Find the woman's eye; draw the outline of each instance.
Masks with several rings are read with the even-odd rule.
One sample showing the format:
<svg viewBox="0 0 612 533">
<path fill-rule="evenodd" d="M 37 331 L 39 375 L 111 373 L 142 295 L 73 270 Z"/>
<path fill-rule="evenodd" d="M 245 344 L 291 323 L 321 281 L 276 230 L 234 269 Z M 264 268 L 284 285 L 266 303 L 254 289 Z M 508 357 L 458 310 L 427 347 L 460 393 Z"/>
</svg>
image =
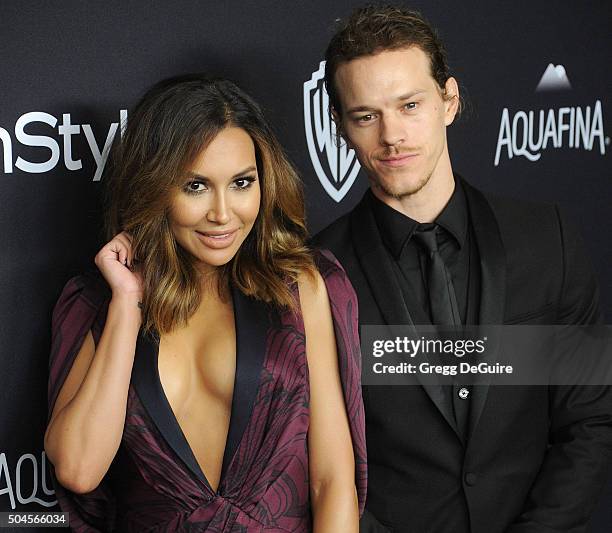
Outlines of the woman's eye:
<svg viewBox="0 0 612 533">
<path fill-rule="evenodd" d="M 405 105 L 404 107 L 408 110 L 412 110 L 416 108 L 417 107 L 417 103 L 415 102 L 410 102 L 406 104 Z"/>
<path fill-rule="evenodd" d="M 255 180 L 255 177 L 249 176 L 245 177 L 238 178 L 233 182 L 236 188 L 239 189 L 248 189 Z"/>
<path fill-rule="evenodd" d="M 185 185 L 185 191 L 189 193 L 197 193 L 205 191 L 207 188 L 205 184 L 203 182 L 199 181 L 191 181 Z"/>
</svg>

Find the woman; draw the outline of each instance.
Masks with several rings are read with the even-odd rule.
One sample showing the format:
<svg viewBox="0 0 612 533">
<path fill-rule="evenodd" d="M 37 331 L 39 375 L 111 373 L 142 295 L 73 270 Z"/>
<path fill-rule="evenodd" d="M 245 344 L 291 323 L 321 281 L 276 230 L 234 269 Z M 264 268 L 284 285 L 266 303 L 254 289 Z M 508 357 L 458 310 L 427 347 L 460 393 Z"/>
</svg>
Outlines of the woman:
<svg viewBox="0 0 612 533">
<path fill-rule="evenodd" d="M 70 512 L 71 526 L 75 531 L 357 532 L 358 513 L 364 509 L 366 464 L 355 295 L 345 275 L 331 255 L 311 252 L 303 245 L 306 234 L 300 183 L 256 104 L 230 81 L 189 76 L 161 82 L 146 94 L 131 115 L 109 184 L 109 241 L 95 257 L 99 272 L 70 279 L 54 309 L 49 391 L 49 418 L 44 447 L 53 467 L 56 492 L 62 509 Z"/>
</svg>

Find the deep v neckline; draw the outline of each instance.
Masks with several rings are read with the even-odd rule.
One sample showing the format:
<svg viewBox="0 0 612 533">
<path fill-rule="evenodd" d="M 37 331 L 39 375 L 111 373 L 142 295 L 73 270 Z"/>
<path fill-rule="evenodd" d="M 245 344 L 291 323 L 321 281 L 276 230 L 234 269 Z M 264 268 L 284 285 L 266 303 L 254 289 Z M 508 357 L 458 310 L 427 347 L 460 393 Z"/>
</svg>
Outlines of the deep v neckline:
<svg viewBox="0 0 612 533">
<path fill-rule="evenodd" d="M 132 377 L 132 381 L 143 405 L 166 441 L 194 475 L 207 486 L 213 494 L 220 494 L 226 486 L 226 478 L 227 472 L 238 449 L 253 410 L 264 360 L 266 335 L 269 324 L 268 310 L 265 304 L 242 294 L 238 289 L 231 288 L 236 336 L 236 366 L 229 427 L 224 451 L 220 478 L 216 492 L 212 487 L 201 468 L 179 424 L 162 387 L 158 367 L 159 345 L 159 337 L 155 335 L 140 333 L 138 337 Z"/>
</svg>

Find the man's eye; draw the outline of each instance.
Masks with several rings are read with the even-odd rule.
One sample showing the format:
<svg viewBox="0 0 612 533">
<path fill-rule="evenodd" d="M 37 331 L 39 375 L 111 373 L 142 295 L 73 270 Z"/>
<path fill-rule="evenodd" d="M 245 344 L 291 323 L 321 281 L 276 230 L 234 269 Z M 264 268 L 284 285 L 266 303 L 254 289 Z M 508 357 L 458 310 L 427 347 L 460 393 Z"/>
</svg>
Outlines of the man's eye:
<svg viewBox="0 0 612 533">
<path fill-rule="evenodd" d="M 359 116 L 357 120 L 360 122 L 368 122 L 372 120 L 373 120 L 374 116 L 373 114 L 366 114 L 366 115 Z"/>
<path fill-rule="evenodd" d="M 412 110 L 416 108 L 417 107 L 417 103 L 415 102 L 410 102 L 408 103 L 407 103 L 403 106 L 408 110 Z"/>
</svg>

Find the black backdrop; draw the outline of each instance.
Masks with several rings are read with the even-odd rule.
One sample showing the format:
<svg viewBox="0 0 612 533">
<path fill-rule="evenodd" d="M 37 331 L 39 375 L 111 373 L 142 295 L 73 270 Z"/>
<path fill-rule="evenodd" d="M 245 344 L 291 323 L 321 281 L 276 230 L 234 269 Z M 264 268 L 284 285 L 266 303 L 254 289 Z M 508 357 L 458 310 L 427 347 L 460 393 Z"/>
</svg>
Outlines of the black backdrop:
<svg viewBox="0 0 612 533">
<path fill-rule="evenodd" d="M 281 140 L 305 180 L 310 230 L 315 232 L 352 207 L 367 187 L 361 175 L 338 202 L 330 196 L 321 183 L 332 176 L 325 151 L 313 150 L 323 170 L 319 179 L 307 145 L 303 86 L 317 70 L 336 18 L 346 16 L 358 1 L 163 1 L 131 2 L 108 0 L 101 2 L 4 1 L 0 9 L 0 254 L 0 511 L 53 509 L 54 496 L 45 475 L 42 439 L 46 417 L 46 388 L 51 309 L 66 279 L 90 266 L 101 241 L 100 182 L 95 180 L 103 145 L 119 134 L 118 121 L 148 86 L 165 77 L 185 72 L 206 71 L 234 79 L 262 103 Z M 612 245 L 609 235 L 612 183 L 609 158 L 611 6 L 610 2 L 412 2 L 438 27 L 449 51 L 451 66 L 470 104 L 466 115 L 448 131 L 453 167 L 480 188 L 506 194 L 560 203 L 580 226 L 598 275 L 607 322 L 612 319 Z M 593 522 L 593 532 L 610 531 L 612 524 L 612 487 L 607 488 Z M 550 63 L 558 85 L 551 90 L 535 90 Z M 522 137 L 531 115 L 531 139 Z"/>
</svg>

